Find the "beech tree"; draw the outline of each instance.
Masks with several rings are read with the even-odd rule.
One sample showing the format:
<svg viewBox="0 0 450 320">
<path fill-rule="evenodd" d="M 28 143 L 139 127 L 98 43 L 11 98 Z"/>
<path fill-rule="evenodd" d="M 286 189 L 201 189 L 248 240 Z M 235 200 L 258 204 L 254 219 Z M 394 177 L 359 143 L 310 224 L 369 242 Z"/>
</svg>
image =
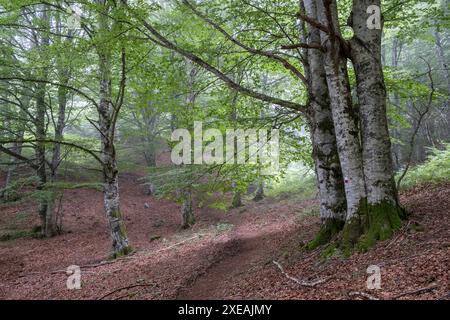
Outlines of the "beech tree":
<svg viewBox="0 0 450 320">
<path fill-rule="evenodd" d="M 57 197 L 66 188 L 79 187 L 61 174 L 64 168 L 80 174 L 80 156 L 95 160 L 87 165 L 92 179 L 81 187 L 97 187 L 101 180 L 104 209 L 112 241 L 112 258 L 131 253 L 120 204 L 119 165 L 133 165 L 149 173 L 145 182 L 152 187 L 148 195 L 170 197 L 179 203 L 180 225 L 186 229 L 194 225 L 194 208 L 203 206 L 212 193 L 224 193 L 216 207 L 225 208 L 246 205 L 249 186 L 257 186 L 255 199 L 261 198 L 292 162 L 300 160 L 315 171 L 320 206 L 321 230 L 306 247 L 312 249 L 329 243 L 349 254 L 355 249 L 366 250 L 377 241 L 389 238 L 407 216 L 398 201 L 397 188 L 410 166 L 425 159 L 428 145 L 439 149 L 450 136 L 448 104 L 449 80 L 446 62 L 448 47 L 445 10 L 437 1 L 409 0 L 407 6 L 402 0 L 302 0 L 258 1 L 180 0 L 152 3 L 108 0 L 34 3 L 19 0 L 0 2 L 0 54 L 2 59 L 0 81 L 0 168 L 6 172 L 6 185 L 0 191 L 2 202 L 22 197 L 21 176 L 28 178 L 25 185 L 37 189 L 33 195 L 41 222 L 41 233 L 48 237 L 58 234 Z M 205 128 L 218 128 L 223 133 L 228 128 L 277 128 L 282 132 L 281 171 L 279 177 L 261 177 L 260 165 L 241 167 L 236 164 L 175 167 L 170 165 L 161 168 L 157 160 L 159 154 L 171 149 L 171 132 L 179 126 L 193 131 L 193 121 L 205 121 Z M 418 5 L 424 1 L 430 4 L 430 9 Z"/>
<path fill-rule="evenodd" d="M 320 30 L 320 46 L 305 43 L 289 46 L 324 51 L 323 59 L 339 158 L 344 182 L 346 198 L 346 211 L 341 243 L 344 250 L 351 249 L 358 244 L 361 249 L 365 249 L 379 239 L 387 239 L 400 224 L 400 216 L 403 212 L 397 201 L 397 193 L 394 182 L 385 102 L 386 98 L 381 61 L 381 12 L 378 18 L 380 26 L 373 28 L 367 25 L 370 15 L 367 2 L 354 0 L 353 3 L 350 24 L 354 29 L 354 38 L 347 42 L 341 34 L 336 1 L 305 2 L 305 7 L 309 15 L 299 12 L 298 17 L 310 25 Z M 259 93 L 239 85 L 224 73 L 194 53 L 179 46 L 165 37 L 144 17 L 133 8 L 128 7 L 131 13 L 137 20 L 152 35 L 149 40 L 178 53 L 203 67 L 217 76 L 233 89 L 249 96 L 283 106 L 293 108 L 306 112 L 306 107 Z M 192 12 L 225 37 L 228 41 L 249 52 L 279 62 L 308 88 L 307 79 L 300 70 L 277 53 L 253 48 L 241 42 L 212 20 L 199 11 L 189 1 L 184 0 L 183 4 L 190 8 Z M 357 78 L 357 88 L 360 110 L 356 110 L 352 99 L 347 64 L 349 57 L 353 61 Z M 370 3 L 380 11 L 380 0 Z M 341 226 L 332 228 L 339 230 Z M 372 74 L 367 76 L 369 70 Z"/>
</svg>

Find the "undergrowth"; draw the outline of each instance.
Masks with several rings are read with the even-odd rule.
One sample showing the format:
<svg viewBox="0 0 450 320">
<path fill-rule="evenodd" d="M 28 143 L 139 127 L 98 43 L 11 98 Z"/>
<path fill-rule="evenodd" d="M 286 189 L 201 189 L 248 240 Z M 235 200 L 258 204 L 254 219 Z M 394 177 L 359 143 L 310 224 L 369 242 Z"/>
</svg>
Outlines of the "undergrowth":
<svg viewBox="0 0 450 320">
<path fill-rule="evenodd" d="M 444 149 L 431 148 L 431 153 L 427 160 L 423 163 L 412 168 L 406 174 L 401 183 L 401 189 L 407 189 L 420 184 L 429 183 L 436 184 L 450 181 L 450 143 L 445 145 Z"/>
</svg>

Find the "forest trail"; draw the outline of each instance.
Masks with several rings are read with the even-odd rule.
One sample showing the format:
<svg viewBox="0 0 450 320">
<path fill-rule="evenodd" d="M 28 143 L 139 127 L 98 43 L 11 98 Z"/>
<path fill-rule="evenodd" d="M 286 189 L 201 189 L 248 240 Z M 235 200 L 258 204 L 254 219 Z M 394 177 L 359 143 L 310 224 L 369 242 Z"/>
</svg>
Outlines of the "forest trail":
<svg viewBox="0 0 450 320">
<path fill-rule="evenodd" d="M 405 298 L 436 299 L 448 295 L 450 279 L 449 262 L 450 239 L 449 230 L 450 185 L 418 187 L 402 194 L 402 201 L 412 213 L 410 221 L 390 240 L 379 243 L 367 253 L 356 254 L 347 260 L 337 257 L 323 261 L 320 257 L 320 251 L 307 252 L 299 251 L 299 244 L 310 240 L 319 229 L 319 219 L 303 210 L 316 206 L 318 202 L 294 197 L 264 199 L 260 202 L 247 201 L 244 207 L 226 212 L 206 207 L 196 208 L 197 222 L 191 230 L 179 230 L 179 206 L 169 201 L 146 196 L 137 175 L 127 174 L 121 177 L 122 207 L 129 237 L 135 251 L 132 255 L 115 261 L 105 261 L 110 244 L 103 212 L 101 192 L 89 190 L 68 190 L 65 195 L 64 212 L 65 234 L 49 239 L 23 238 L 0 242 L 0 298 L 45 299 L 276 299 L 348 298 L 349 291 L 365 291 L 367 265 L 376 264 L 382 266 L 383 278 L 382 290 L 375 293 L 379 298 L 388 298 L 405 291 L 433 285 L 435 289 Z M 18 206 L 1 207 L 0 232 L 30 227 L 37 222 L 31 204 Z M 66 268 L 70 265 L 81 266 L 82 290 L 67 290 Z M 302 280 L 330 279 L 314 288 L 303 287 L 286 278 L 274 264 L 274 260 L 280 262 L 289 274 Z"/>
<path fill-rule="evenodd" d="M 222 299 L 221 292 L 233 278 L 242 274 L 248 273 L 256 268 L 272 263 L 272 259 L 280 252 L 273 251 L 268 244 L 283 231 L 277 230 L 267 230 L 268 228 L 262 228 L 252 232 L 248 230 L 247 225 L 243 224 L 236 227 L 230 234 L 225 246 L 224 254 L 220 255 L 205 271 L 205 273 L 196 278 L 192 284 L 185 288 L 183 288 L 177 296 L 177 299 Z"/>
</svg>

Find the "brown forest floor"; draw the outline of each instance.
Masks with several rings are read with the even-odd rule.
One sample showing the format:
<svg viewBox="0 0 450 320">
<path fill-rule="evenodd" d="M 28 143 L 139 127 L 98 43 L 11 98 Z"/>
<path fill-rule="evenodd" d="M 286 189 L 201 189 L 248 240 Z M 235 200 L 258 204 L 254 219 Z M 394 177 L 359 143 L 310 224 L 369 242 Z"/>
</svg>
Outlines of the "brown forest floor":
<svg viewBox="0 0 450 320">
<path fill-rule="evenodd" d="M 450 184 L 435 186 L 421 186 L 403 193 L 401 197 L 402 202 L 413 215 L 391 240 L 380 242 L 367 253 L 354 255 L 347 259 L 335 257 L 326 260 L 320 259 L 320 250 L 302 252 L 298 250 L 299 244 L 311 240 L 319 227 L 319 218 L 302 214 L 303 209 L 316 205 L 314 200 L 303 200 L 293 197 L 282 199 L 266 199 L 258 203 L 249 202 L 246 207 L 225 212 L 206 208 L 197 209 L 197 224 L 190 230 L 179 230 L 178 205 L 165 200 L 157 200 L 144 194 L 136 176 L 128 174 L 121 177 L 121 200 L 129 238 L 136 252 L 130 256 L 112 262 L 102 263 L 108 253 L 110 242 L 103 213 L 101 192 L 89 190 L 71 190 L 64 193 L 64 234 L 50 239 L 25 238 L 0 242 L 0 299 L 261 299 L 366 299 L 359 295 L 348 296 L 351 291 L 364 292 L 381 299 L 387 299 L 422 288 L 434 289 L 404 295 L 399 299 L 449 299 L 450 283 Z M 32 207 L 4 206 L 0 208 L 0 229 L 29 228 L 38 222 Z M 66 288 L 66 268 L 70 265 L 81 265 L 82 290 L 70 290 Z M 366 285 L 366 267 L 375 264 L 381 266 L 381 290 L 367 290 Z M 280 262 L 288 274 L 302 281 L 327 280 L 313 287 L 302 286 L 289 279 L 273 264 L 273 260 Z M 158 240 L 150 241 L 151 236 L 161 236 Z"/>
</svg>

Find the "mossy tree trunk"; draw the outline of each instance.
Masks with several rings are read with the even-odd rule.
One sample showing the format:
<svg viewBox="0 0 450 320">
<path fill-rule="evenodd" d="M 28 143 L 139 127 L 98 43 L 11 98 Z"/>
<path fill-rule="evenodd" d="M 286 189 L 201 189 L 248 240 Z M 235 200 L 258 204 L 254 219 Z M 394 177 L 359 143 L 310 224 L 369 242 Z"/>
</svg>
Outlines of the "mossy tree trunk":
<svg viewBox="0 0 450 320">
<path fill-rule="evenodd" d="M 346 201 L 343 177 L 337 149 L 335 134 L 325 70 L 323 63 L 323 53 L 318 50 L 304 50 L 303 54 L 306 58 L 307 63 L 306 68 L 306 76 L 308 80 L 309 90 L 309 124 L 313 149 L 313 157 L 315 165 L 315 171 L 318 184 L 320 203 L 320 214 L 322 225 L 321 229 L 315 239 L 307 245 L 311 249 L 326 243 L 341 230 L 344 224 L 346 212 Z M 320 33 L 318 29 L 312 26 L 308 26 L 301 31 L 305 32 L 302 40 L 312 46 L 320 45 Z M 315 6 L 311 1 L 305 0 L 306 6 L 302 6 L 306 14 L 313 17 L 317 16 Z"/>
<path fill-rule="evenodd" d="M 112 102 L 111 83 L 111 65 L 112 53 L 110 48 L 105 44 L 99 44 L 96 49 L 99 58 L 100 100 L 98 107 L 100 138 L 101 136 L 102 165 L 104 188 L 104 207 L 109 226 L 112 243 L 112 252 L 111 257 L 114 258 L 128 254 L 132 251 L 127 236 L 125 226 L 120 208 L 119 185 L 119 174 L 116 161 L 116 152 L 114 143 L 115 135 L 115 125 L 120 107 L 117 103 L 113 108 Z M 109 3 L 98 2 L 103 5 L 103 12 L 99 16 L 99 25 L 98 30 L 99 36 L 109 40 L 111 29 L 108 17 L 110 10 Z M 123 49 L 122 52 L 122 71 L 125 67 L 125 57 Z M 125 86 L 125 82 L 123 80 L 120 85 Z M 124 87 L 118 91 L 124 93 Z M 122 74 L 122 81 L 124 78 L 124 74 Z"/>
<path fill-rule="evenodd" d="M 45 99 L 47 92 L 46 83 L 48 76 L 48 71 L 46 66 L 43 66 L 39 72 L 39 77 L 44 81 L 37 84 L 35 94 L 36 115 L 34 120 L 36 131 L 36 138 L 38 141 L 35 148 L 36 152 L 37 169 L 36 173 L 39 181 L 38 184 L 37 189 L 40 193 L 39 207 L 38 211 L 41 222 L 41 230 L 42 236 L 51 237 L 57 233 L 56 224 L 52 223 L 53 219 L 53 207 L 48 195 L 49 193 L 45 189 L 47 182 L 47 173 L 46 150 L 46 146 L 43 140 L 45 140 L 47 132 L 46 131 L 47 127 L 46 123 L 47 107 Z M 36 42 L 35 44 L 39 50 L 38 51 L 44 59 L 45 55 L 45 50 L 49 45 L 50 41 L 48 33 L 43 32 L 35 35 Z M 50 30 L 50 19 L 48 15 L 48 7 L 44 4 L 41 16 L 42 22 L 46 30 Z"/>
<path fill-rule="evenodd" d="M 181 213 L 181 226 L 184 230 L 185 229 L 189 228 L 194 225 L 195 221 L 194 211 L 193 210 L 192 191 L 188 188 L 187 188 L 181 191 L 182 200 Z"/>
<path fill-rule="evenodd" d="M 353 0 L 352 13 L 348 23 L 354 29 L 354 36 L 350 42 L 351 48 L 351 58 L 355 69 L 358 101 L 360 110 L 363 162 L 368 209 L 368 216 L 364 223 L 365 238 L 371 242 L 379 239 L 383 240 L 389 238 L 395 229 L 400 226 L 399 216 L 403 213 L 399 203 L 394 178 L 391 148 L 386 109 L 387 96 L 382 67 L 381 50 L 382 28 L 369 28 L 367 24 L 372 13 L 367 13 L 368 1 L 360 0 Z M 369 4 L 381 7 L 381 0 L 372 0 Z"/>
<path fill-rule="evenodd" d="M 347 59 L 344 53 L 343 48 L 339 40 L 340 34 L 336 0 L 330 1 L 307 1 L 312 6 L 317 5 L 317 19 L 323 25 L 329 26 L 330 32 L 320 31 L 321 43 L 326 50 L 323 56 L 332 112 L 339 157 L 343 175 L 347 205 L 346 216 L 342 241 L 343 247 L 353 247 L 362 233 L 360 227 L 362 219 L 367 214 L 366 195 L 362 156 L 357 119 L 357 112 L 353 106 L 347 67 Z"/>
</svg>

